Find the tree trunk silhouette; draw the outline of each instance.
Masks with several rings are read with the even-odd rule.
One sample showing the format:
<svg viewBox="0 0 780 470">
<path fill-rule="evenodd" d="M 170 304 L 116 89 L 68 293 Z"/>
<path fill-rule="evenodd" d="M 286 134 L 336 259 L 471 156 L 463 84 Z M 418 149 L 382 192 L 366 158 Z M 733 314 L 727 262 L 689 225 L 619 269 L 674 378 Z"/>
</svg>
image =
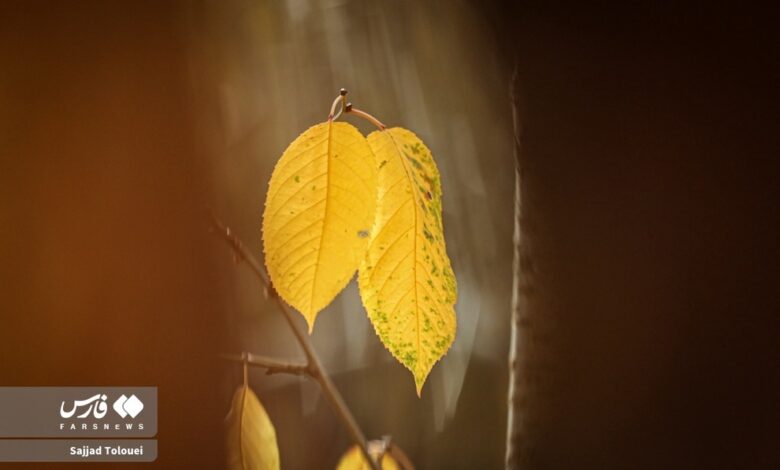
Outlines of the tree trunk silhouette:
<svg viewBox="0 0 780 470">
<path fill-rule="evenodd" d="M 494 27 L 507 57 L 517 58 L 511 100 L 514 113 L 516 182 L 514 283 L 506 469 L 778 468 L 772 436 L 777 418 L 777 386 L 763 358 L 776 355 L 776 340 L 767 326 L 778 302 L 767 293 L 776 291 L 776 235 L 762 228 L 777 212 L 776 158 L 765 158 L 769 133 L 760 135 L 773 120 L 767 117 L 763 84 L 772 57 L 751 32 L 767 31 L 754 10 L 744 17 L 713 8 L 615 5 L 524 5 L 514 11 L 507 4 L 496 10 Z"/>
<path fill-rule="evenodd" d="M 528 213 L 524 210 L 530 203 L 528 192 L 524 193 L 527 181 L 524 177 L 530 171 L 523 157 L 522 141 L 523 131 L 521 83 L 519 66 L 516 62 L 510 84 L 510 99 L 512 110 L 514 141 L 514 162 L 515 184 L 513 253 L 513 280 L 510 352 L 509 363 L 508 427 L 506 449 L 506 469 L 517 469 L 527 462 L 533 447 L 534 408 L 528 405 L 534 401 L 534 397 L 541 390 L 544 377 L 541 373 L 541 358 L 538 350 L 544 347 L 545 328 L 549 327 L 538 311 L 539 306 L 535 277 L 534 229 L 533 212 Z"/>
</svg>

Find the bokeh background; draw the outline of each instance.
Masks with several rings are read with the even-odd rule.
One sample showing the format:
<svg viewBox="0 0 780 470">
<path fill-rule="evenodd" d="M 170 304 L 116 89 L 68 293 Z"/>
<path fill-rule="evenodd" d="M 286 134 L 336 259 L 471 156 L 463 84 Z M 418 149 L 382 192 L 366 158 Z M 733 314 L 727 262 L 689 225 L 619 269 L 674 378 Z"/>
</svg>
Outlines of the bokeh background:
<svg viewBox="0 0 780 470">
<path fill-rule="evenodd" d="M 348 88 L 350 100 L 389 124 L 414 130 L 430 146 L 442 172 L 446 242 L 459 284 L 457 340 L 449 354 L 434 369 L 419 399 L 411 375 L 384 350 L 368 321 L 353 282 L 319 318 L 311 340 L 369 439 L 390 435 L 420 468 L 494 468 L 502 465 L 505 429 L 508 326 L 511 280 L 513 173 L 511 122 L 507 98 L 508 69 L 484 11 L 470 2 L 292 1 L 227 1 L 191 2 L 2 2 L 0 50 L 5 63 L 2 83 L 2 256 L 2 385 L 138 384 L 160 386 L 160 466 L 218 467 L 221 463 L 221 426 L 233 389 L 241 383 L 239 366 L 217 360 L 217 354 L 244 351 L 294 359 L 303 357 L 287 325 L 250 271 L 233 263 L 229 248 L 208 233 L 208 211 L 213 210 L 261 260 L 261 216 L 268 181 L 275 162 L 295 136 L 324 119 L 340 87 Z M 284 468 L 332 468 L 352 443 L 314 384 L 291 376 L 267 376 L 257 369 L 250 380 L 276 425 Z M 373 130 L 368 123 L 347 118 L 365 133 Z"/>
<path fill-rule="evenodd" d="M 191 0 L 77 1 L 1 0 L 0 5 L 0 385 L 155 385 L 159 386 L 159 461 L 140 468 L 222 468 L 222 428 L 232 390 L 242 382 L 239 367 L 217 356 L 240 351 L 302 359 L 284 320 L 246 267 L 233 262 L 229 247 L 207 232 L 211 210 L 261 258 L 260 228 L 264 197 L 274 163 L 296 135 L 324 119 L 339 88 L 348 88 L 350 100 L 389 124 L 412 128 L 432 150 L 442 172 L 445 235 L 459 285 L 458 335 L 452 350 L 434 369 L 419 400 L 410 375 L 382 348 L 365 317 L 352 283 L 318 319 L 312 341 L 369 439 L 390 434 L 420 469 L 504 469 L 512 251 L 515 148 L 509 90 L 513 65 L 518 64 L 521 120 L 522 215 L 529 255 L 519 266 L 535 280 L 522 313 L 522 469 L 778 468 L 777 283 L 780 254 L 772 224 L 778 218 L 777 99 L 777 17 L 748 3 L 722 6 L 711 2 L 564 2 L 432 0 Z M 314 383 L 255 370 L 250 380 L 276 425 L 284 469 L 332 468 L 351 443 Z M 59 468 L 67 465 L 5 464 L 3 468 Z M 94 464 L 103 468 L 129 468 L 128 464 Z M 371 126 L 347 117 L 365 133 Z"/>
<path fill-rule="evenodd" d="M 442 176 L 445 237 L 459 286 L 457 338 L 449 354 L 436 365 L 419 400 L 410 373 L 384 349 L 368 320 L 354 281 L 319 317 L 311 340 L 369 439 L 389 434 L 420 468 L 495 468 L 502 464 L 505 429 L 508 325 L 511 290 L 512 218 L 514 188 L 511 125 L 508 102 L 508 74 L 485 13 L 468 2 L 320 1 L 237 1 L 209 3 L 194 20 L 193 74 L 196 85 L 218 93 L 196 93 L 196 97 L 213 97 L 199 124 L 208 140 L 215 191 L 215 212 L 262 258 L 260 225 L 267 184 L 274 166 L 286 146 L 305 129 L 326 119 L 332 101 L 342 86 L 349 91 L 348 99 L 390 126 L 403 126 L 416 132 L 432 150 Z M 258 369 L 251 381 L 277 425 L 282 458 L 286 468 L 313 468 L 333 466 L 351 442 L 314 383 L 278 375 L 267 377 Z M 258 282 L 247 269 L 232 265 L 226 248 L 220 274 L 228 294 L 224 307 L 229 352 L 248 351 L 282 357 L 303 357 L 274 301 L 265 300 Z M 239 367 L 228 364 L 221 385 L 224 397 L 239 383 Z M 368 135 L 373 125 L 350 116 L 343 118 Z"/>
</svg>

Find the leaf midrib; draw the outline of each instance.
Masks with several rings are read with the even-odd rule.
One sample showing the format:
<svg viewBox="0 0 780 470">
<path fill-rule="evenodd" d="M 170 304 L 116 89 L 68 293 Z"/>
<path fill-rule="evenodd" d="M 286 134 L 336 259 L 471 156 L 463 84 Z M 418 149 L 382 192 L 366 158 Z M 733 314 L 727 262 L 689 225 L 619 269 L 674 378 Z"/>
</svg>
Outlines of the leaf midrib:
<svg viewBox="0 0 780 470">
<path fill-rule="evenodd" d="M 420 326 L 420 313 L 419 306 L 417 266 L 418 262 L 417 257 L 418 222 L 419 214 L 419 204 L 417 198 L 416 191 L 413 184 L 414 180 L 411 174 L 406 160 L 395 139 L 390 130 L 383 130 L 390 138 L 401 162 L 410 185 L 415 215 L 414 220 L 413 252 L 415 262 L 413 266 L 414 286 L 415 312 L 417 345 L 416 350 L 417 354 L 414 373 L 415 383 L 417 386 L 417 370 L 421 361 L 422 352 L 421 349 Z"/>
<path fill-rule="evenodd" d="M 325 193 L 325 203 L 322 229 L 317 251 L 317 256 L 312 284 L 312 289 L 309 301 L 309 314 L 311 314 L 313 309 L 313 304 L 317 287 L 317 280 L 320 267 L 320 261 L 322 250 L 322 244 L 326 233 L 326 229 L 328 221 L 328 208 L 330 197 L 330 183 L 331 177 L 330 170 L 332 147 L 333 121 L 329 119 L 328 126 L 327 151 L 326 166 L 325 172 L 326 176 Z M 312 323 L 308 326 L 311 331 L 315 318 L 312 318 Z"/>
<path fill-rule="evenodd" d="M 242 390 L 241 407 L 241 411 L 239 415 L 239 429 L 238 434 L 239 448 L 239 452 L 241 464 L 242 469 L 246 469 L 246 465 L 244 456 L 243 445 L 243 422 L 246 404 L 247 387 L 245 384 Z"/>
</svg>

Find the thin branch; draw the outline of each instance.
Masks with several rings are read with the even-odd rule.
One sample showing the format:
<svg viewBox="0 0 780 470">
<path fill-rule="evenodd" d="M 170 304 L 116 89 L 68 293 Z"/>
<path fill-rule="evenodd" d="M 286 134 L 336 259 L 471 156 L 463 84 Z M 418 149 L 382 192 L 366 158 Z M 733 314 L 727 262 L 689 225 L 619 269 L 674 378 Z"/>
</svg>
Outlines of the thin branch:
<svg viewBox="0 0 780 470">
<path fill-rule="evenodd" d="M 408 457 L 403 450 L 392 442 L 391 436 L 385 435 L 379 440 L 373 440 L 368 442 L 369 451 L 376 455 L 379 462 L 382 462 L 385 456 L 389 456 L 393 458 L 402 470 L 415 470 L 413 465 Z"/>
<path fill-rule="evenodd" d="M 247 365 L 253 367 L 257 367 L 266 369 L 266 374 L 269 375 L 279 373 L 283 373 L 302 376 L 305 375 L 310 376 L 311 372 L 307 364 L 291 362 L 250 353 L 244 353 L 239 355 L 235 354 L 221 354 L 220 358 L 233 362 L 242 363 L 246 361 Z"/>
<path fill-rule="evenodd" d="M 268 275 L 265 270 L 237 236 L 212 213 L 212 230 L 228 243 L 233 250 L 237 260 L 245 262 L 260 280 L 276 302 L 307 358 L 309 375 L 318 382 L 326 398 L 349 433 L 354 443 L 358 445 L 367 461 L 371 464 L 372 470 L 380 470 L 378 463 L 371 457 L 368 451 L 366 439 L 360 427 L 324 368 L 312 345 L 306 332 L 295 320 L 295 313 L 279 296 L 274 293 Z"/>
<path fill-rule="evenodd" d="M 407 455 L 400 447 L 391 443 L 388 447 L 387 454 L 394 458 L 403 470 L 415 470 L 415 468 L 409 457 Z"/>
</svg>

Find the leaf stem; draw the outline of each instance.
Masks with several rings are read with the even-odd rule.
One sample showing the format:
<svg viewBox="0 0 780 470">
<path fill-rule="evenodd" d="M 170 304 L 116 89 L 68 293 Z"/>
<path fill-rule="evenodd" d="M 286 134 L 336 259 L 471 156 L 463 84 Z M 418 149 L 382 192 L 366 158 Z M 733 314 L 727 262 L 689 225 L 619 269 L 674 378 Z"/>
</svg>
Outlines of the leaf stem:
<svg viewBox="0 0 780 470">
<path fill-rule="evenodd" d="M 332 121 L 338 118 L 343 113 L 350 113 L 367 120 L 381 130 L 385 130 L 386 126 L 380 121 L 377 118 L 366 112 L 353 107 L 351 103 L 347 103 L 346 96 L 348 92 L 345 88 L 341 88 L 339 95 L 333 101 L 328 119 Z M 341 107 L 337 115 L 336 113 L 336 108 L 340 101 Z"/>
<path fill-rule="evenodd" d="M 272 295 L 307 358 L 307 375 L 317 381 L 326 398 L 349 433 L 354 443 L 360 447 L 361 451 L 373 470 L 380 470 L 379 464 L 369 453 L 365 436 L 322 364 L 313 347 L 306 332 L 295 320 L 295 316 L 292 309 L 277 295 Z M 233 249 L 236 259 L 245 261 L 252 271 L 265 286 L 267 290 L 271 292 L 271 282 L 266 271 L 238 237 L 212 213 L 212 232 L 218 235 Z M 249 355 L 242 357 L 242 362 L 249 363 Z M 341 98 L 341 95 L 334 103 L 333 109 Z"/>
<path fill-rule="evenodd" d="M 386 126 L 380 121 L 377 118 L 366 112 L 355 108 L 350 103 L 345 106 L 345 113 L 353 114 L 357 116 L 367 120 L 376 126 L 380 130 L 385 130 Z"/>
<path fill-rule="evenodd" d="M 340 94 L 339 96 L 335 98 L 332 104 L 328 118 L 328 120 L 333 120 L 337 119 L 340 114 L 342 113 L 343 109 L 343 98 Z M 336 107 L 340 104 L 338 103 L 342 103 L 342 108 L 340 109 L 338 114 L 336 114 Z"/>
<path fill-rule="evenodd" d="M 248 387 L 248 353 L 243 353 L 241 357 L 242 368 L 242 372 L 243 384 L 244 388 Z"/>
<path fill-rule="evenodd" d="M 346 104 L 346 96 L 348 92 L 345 88 L 340 88 L 340 94 L 333 101 L 328 119 L 332 121 L 337 119 L 341 115 L 345 108 Z M 340 101 L 341 103 L 341 107 L 338 113 L 335 113 L 336 107 Z"/>
</svg>

